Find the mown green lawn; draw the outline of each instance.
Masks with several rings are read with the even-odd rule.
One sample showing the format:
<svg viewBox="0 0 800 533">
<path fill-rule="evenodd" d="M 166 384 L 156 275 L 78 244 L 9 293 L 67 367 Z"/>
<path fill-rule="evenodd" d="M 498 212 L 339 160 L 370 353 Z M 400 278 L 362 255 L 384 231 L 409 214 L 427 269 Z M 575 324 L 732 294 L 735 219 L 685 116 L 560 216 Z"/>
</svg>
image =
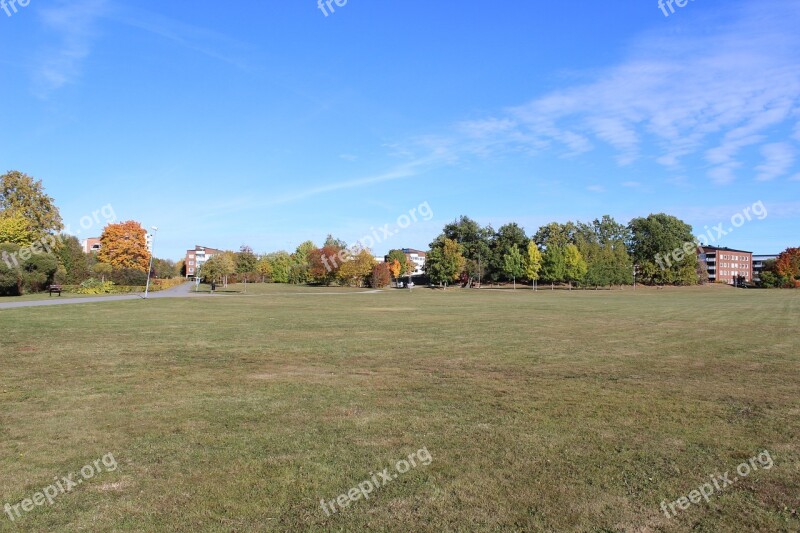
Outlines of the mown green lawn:
<svg viewBox="0 0 800 533">
<path fill-rule="evenodd" d="M 519 531 L 799 531 L 800 487 L 800 291 L 737 290 L 725 287 L 630 291 L 534 291 L 398 290 L 362 295 L 353 290 L 250 285 L 247 294 L 228 293 L 206 298 L 125 301 L 0 311 L 0 505 L 15 504 L 111 452 L 119 464 L 15 520 L 0 514 L 0 531 L 266 531 L 270 530 Z M 670 519 L 659 508 L 708 482 L 710 476 L 728 471 L 764 450 L 769 450 L 775 466 L 757 471 Z M 432 458 L 336 513 L 324 513 L 319 500 L 330 501 L 423 447 Z"/>
</svg>

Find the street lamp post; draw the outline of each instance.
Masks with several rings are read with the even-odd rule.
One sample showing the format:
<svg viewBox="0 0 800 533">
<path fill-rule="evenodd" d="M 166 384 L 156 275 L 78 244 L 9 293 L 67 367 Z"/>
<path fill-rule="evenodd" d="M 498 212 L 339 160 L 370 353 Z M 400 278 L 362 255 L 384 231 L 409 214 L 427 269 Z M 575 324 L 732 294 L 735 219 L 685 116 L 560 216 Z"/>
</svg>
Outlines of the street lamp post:
<svg viewBox="0 0 800 533">
<path fill-rule="evenodd" d="M 153 266 L 154 252 L 154 246 L 155 234 L 159 229 L 155 226 L 151 226 L 152 231 L 153 230 L 150 253 L 151 253 L 147 279 L 146 285 L 146 289 L 144 297 L 146 299 L 148 298 L 149 290 L 150 279 Z"/>
</svg>

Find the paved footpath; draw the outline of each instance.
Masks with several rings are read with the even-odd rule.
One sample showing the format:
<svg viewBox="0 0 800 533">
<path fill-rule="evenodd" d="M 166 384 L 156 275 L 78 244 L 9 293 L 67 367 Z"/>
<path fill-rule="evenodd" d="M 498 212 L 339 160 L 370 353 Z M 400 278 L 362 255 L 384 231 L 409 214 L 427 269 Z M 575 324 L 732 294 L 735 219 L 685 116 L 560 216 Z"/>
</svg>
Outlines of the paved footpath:
<svg viewBox="0 0 800 533">
<path fill-rule="evenodd" d="M 44 306 L 106 302 L 111 301 L 137 300 L 143 298 L 143 293 L 137 294 L 114 295 L 82 298 L 75 298 L 51 297 L 46 300 L 26 301 L 3 303 L 0 299 L 0 310 L 7 309 Z M 194 283 L 187 283 L 182 285 L 162 291 L 148 293 L 148 298 L 154 299 L 159 298 L 200 297 L 209 297 L 210 293 L 193 293 Z"/>
</svg>

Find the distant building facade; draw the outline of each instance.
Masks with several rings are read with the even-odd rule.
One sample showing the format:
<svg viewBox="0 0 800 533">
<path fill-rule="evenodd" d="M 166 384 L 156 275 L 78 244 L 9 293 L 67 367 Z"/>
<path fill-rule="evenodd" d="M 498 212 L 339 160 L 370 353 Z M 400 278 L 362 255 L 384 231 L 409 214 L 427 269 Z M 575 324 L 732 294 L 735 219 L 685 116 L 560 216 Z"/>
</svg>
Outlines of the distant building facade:
<svg viewBox="0 0 800 533">
<path fill-rule="evenodd" d="M 757 283 L 760 282 L 760 275 L 764 270 L 766 261 L 773 260 L 777 259 L 778 255 L 753 255 L 753 281 Z"/>
<path fill-rule="evenodd" d="M 90 237 L 80 242 L 83 248 L 85 254 L 94 253 L 100 250 L 101 246 L 101 237 Z M 151 233 L 147 233 L 145 239 L 146 245 L 148 252 L 152 254 L 153 248 L 153 241 L 154 237 Z"/>
<path fill-rule="evenodd" d="M 415 271 L 410 275 L 415 276 L 420 276 L 424 274 L 424 270 L 427 253 L 423 251 L 407 248 L 402 249 L 402 251 L 406 256 L 409 261 L 415 265 Z"/>
<path fill-rule="evenodd" d="M 100 250 L 101 244 L 99 237 L 90 237 L 80 242 L 83 248 L 84 253 L 88 254 L 91 253 L 95 253 Z"/>
<path fill-rule="evenodd" d="M 708 273 L 709 281 L 713 283 L 719 281 L 734 285 L 740 275 L 746 283 L 754 281 L 753 266 L 753 252 L 703 245 L 698 246 L 699 260 L 705 263 Z"/>
<path fill-rule="evenodd" d="M 215 255 L 223 253 L 224 251 L 198 245 L 194 248 L 187 251 L 185 259 L 186 277 L 194 277 L 202 266 L 204 264 Z"/>
</svg>

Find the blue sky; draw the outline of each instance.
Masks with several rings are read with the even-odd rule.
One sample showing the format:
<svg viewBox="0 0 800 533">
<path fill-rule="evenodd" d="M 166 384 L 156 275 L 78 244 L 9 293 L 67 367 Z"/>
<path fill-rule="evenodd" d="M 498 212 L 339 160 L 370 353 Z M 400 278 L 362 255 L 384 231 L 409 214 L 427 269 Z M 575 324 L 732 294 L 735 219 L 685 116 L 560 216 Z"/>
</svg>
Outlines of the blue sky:
<svg viewBox="0 0 800 533">
<path fill-rule="evenodd" d="M 80 219 L 110 204 L 118 218 L 159 226 L 155 255 L 178 259 L 195 244 L 234 249 L 246 243 L 259 252 L 290 249 L 308 238 L 320 244 L 328 232 L 352 243 L 388 224 L 397 233 L 374 244 L 376 254 L 398 247 L 425 248 L 447 222 L 465 214 L 496 227 L 515 220 L 532 233 L 547 221 L 588 220 L 610 213 L 620 221 L 661 211 L 683 218 L 698 230 L 724 222 L 760 200 L 769 211 L 765 219 L 748 221 L 717 244 L 769 254 L 800 243 L 800 8 L 795 0 L 696 0 L 665 18 L 656 1 L 562 2 L 349 1 L 326 17 L 313 0 L 217 2 L 156 2 L 144 0 L 33 0 L 8 16 L 0 9 L 0 170 L 20 170 L 42 180 L 74 231 L 99 235 L 101 227 L 80 229 Z M 431 214 L 399 230 L 396 220 L 423 204 Z"/>
</svg>

